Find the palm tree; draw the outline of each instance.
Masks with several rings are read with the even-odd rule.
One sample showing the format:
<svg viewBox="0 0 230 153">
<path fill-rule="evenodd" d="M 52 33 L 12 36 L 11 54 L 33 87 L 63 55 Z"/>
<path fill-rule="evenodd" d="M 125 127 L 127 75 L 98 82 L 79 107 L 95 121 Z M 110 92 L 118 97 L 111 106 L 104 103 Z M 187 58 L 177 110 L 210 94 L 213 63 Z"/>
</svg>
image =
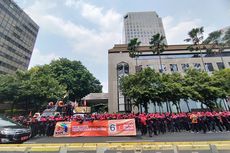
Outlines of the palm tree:
<svg viewBox="0 0 230 153">
<path fill-rule="evenodd" d="M 223 63 L 223 68 L 225 68 L 225 66 L 222 54 L 223 50 L 224 50 L 225 44 L 223 39 L 221 39 L 221 31 L 215 31 L 211 33 L 210 33 L 208 37 L 204 42 L 204 44 L 209 44 L 211 45 L 210 48 L 207 48 L 207 53 L 211 53 L 215 52 L 213 50 L 217 48 L 218 48 L 218 51 L 220 55 L 222 63 Z"/>
<path fill-rule="evenodd" d="M 155 35 L 153 35 L 149 43 L 150 45 L 150 49 L 152 50 L 153 54 L 157 54 L 159 56 L 160 66 L 160 73 L 164 72 L 163 71 L 161 57 L 161 53 L 163 53 L 165 49 L 166 47 L 167 49 L 167 45 L 165 43 L 165 37 L 162 35 L 158 33 Z"/>
<path fill-rule="evenodd" d="M 128 48 L 127 48 L 129 52 L 129 56 L 132 58 L 135 58 L 136 62 L 136 69 L 137 67 L 137 59 L 141 53 L 138 49 L 141 43 L 142 42 L 138 41 L 138 38 L 133 38 L 133 40 L 132 38 L 128 44 Z"/>
<path fill-rule="evenodd" d="M 204 71 L 206 71 L 206 70 L 205 66 L 204 61 L 201 50 L 201 45 L 203 42 L 203 34 L 204 30 L 203 27 L 199 27 L 201 28 L 194 28 L 190 31 L 188 33 L 189 38 L 185 39 L 184 41 L 188 42 L 192 42 L 193 44 L 187 47 L 188 50 L 192 51 L 196 50 L 194 51 L 199 51 L 200 53 L 201 60 L 204 68 Z"/>
</svg>

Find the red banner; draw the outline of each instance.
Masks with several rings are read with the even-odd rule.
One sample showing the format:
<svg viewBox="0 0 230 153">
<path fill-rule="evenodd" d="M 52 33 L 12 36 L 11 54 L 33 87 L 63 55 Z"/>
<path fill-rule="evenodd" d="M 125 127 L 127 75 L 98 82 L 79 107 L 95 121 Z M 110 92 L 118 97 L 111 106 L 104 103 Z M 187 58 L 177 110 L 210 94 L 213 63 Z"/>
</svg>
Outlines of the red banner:
<svg viewBox="0 0 230 153">
<path fill-rule="evenodd" d="M 54 137 L 69 137 L 88 136 L 131 136 L 136 135 L 135 119 L 122 119 L 120 120 L 103 120 L 87 121 L 80 123 L 75 121 L 71 122 L 59 122 L 57 123 L 55 128 Z"/>
</svg>

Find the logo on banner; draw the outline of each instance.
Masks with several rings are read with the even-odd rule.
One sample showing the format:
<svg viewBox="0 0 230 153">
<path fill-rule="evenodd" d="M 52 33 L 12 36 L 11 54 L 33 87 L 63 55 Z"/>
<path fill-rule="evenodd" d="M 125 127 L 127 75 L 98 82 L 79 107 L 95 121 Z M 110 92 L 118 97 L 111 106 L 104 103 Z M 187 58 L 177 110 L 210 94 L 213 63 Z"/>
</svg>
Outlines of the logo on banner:
<svg viewBox="0 0 230 153">
<path fill-rule="evenodd" d="M 69 125 L 65 123 L 61 123 L 60 125 L 59 123 L 59 127 L 58 125 L 56 132 L 55 130 L 55 134 L 60 135 L 68 135 L 69 133 L 69 126 L 68 128 Z"/>
</svg>

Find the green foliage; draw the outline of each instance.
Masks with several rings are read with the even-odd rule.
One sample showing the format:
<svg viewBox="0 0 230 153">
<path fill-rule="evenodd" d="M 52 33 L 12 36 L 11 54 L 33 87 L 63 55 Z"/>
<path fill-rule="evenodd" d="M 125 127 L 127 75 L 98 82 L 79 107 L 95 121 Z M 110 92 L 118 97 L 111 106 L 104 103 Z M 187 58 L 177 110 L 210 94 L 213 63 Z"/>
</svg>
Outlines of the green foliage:
<svg viewBox="0 0 230 153">
<path fill-rule="evenodd" d="M 79 101 L 81 98 L 90 93 L 93 92 L 93 93 L 102 92 L 102 86 L 100 82 L 87 70 L 85 66 L 82 65 L 80 61 L 71 61 L 65 58 L 61 58 L 58 60 L 52 61 L 47 67 L 54 78 L 58 80 L 60 84 L 65 85 L 67 88 L 69 99 L 73 101 L 76 99 Z"/>
<path fill-rule="evenodd" d="M 129 52 L 129 56 L 132 58 L 137 58 L 141 53 L 138 49 L 139 45 L 140 47 L 141 42 L 137 40 L 139 39 L 137 38 L 133 38 L 133 40 L 132 38 L 128 44 L 128 48 L 127 48 Z"/>
<path fill-rule="evenodd" d="M 93 75 L 78 61 L 71 61 L 67 59 L 61 59 L 53 61 L 49 64 L 42 66 L 36 66 L 27 71 L 17 71 L 15 75 L 0 75 L 0 101 L 9 101 L 13 102 L 12 111 L 14 107 L 28 111 L 31 110 L 38 111 L 41 107 L 46 106 L 49 101 L 56 101 L 64 98 L 64 95 L 68 95 L 66 94 L 69 93 L 69 100 L 75 101 L 75 99 L 80 100 L 84 96 L 91 92 L 101 92 L 102 87 L 99 81 L 93 77 Z"/>
<path fill-rule="evenodd" d="M 230 46 L 230 27 L 226 32 L 224 38 L 223 37 L 224 43 L 228 46 Z"/>
<path fill-rule="evenodd" d="M 225 98 L 230 95 L 230 69 L 226 69 L 216 72 L 210 76 L 206 72 L 193 69 L 188 70 L 184 76 L 178 73 L 166 74 L 156 73 L 153 69 L 147 68 L 142 71 L 138 73 L 126 76 L 122 78 L 120 83 L 123 94 L 128 97 L 134 102 L 133 104 L 137 106 L 141 105 L 144 106 L 146 113 L 147 111 L 147 104 L 151 102 L 160 106 L 164 103 L 169 104 L 167 103 L 171 101 L 177 108 L 179 113 L 180 109 L 180 100 L 183 99 L 186 101 L 190 99 L 195 101 L 199 101 L 203 104 L 212 109 L 218 106 L 216 102 L 218 98 Z"/>
<path fill-rule="evenodd" d="M 189 37 L 183 41 L 189 42 L 193 43 L 186 48 L 190 51 L 199 51 L 200 53 L 200 55 L 203 67 L 205 71 L 206 71 L 203 57 L 201 51 L 201 49 L 206 49 L 206 46 L 201 44 L 203 44 L 203 36 L 204 28 L 202 27 L 198 28 L 193 28 L 190 32 L 189 30 L 188 35 Z"/>
<path fill-rule="evenodd" d="M 150 43 L 149 41 L 151 52 L 152 50 L 153 54 L 155 54 L 159 55 L 160 68 L 160 72 L 163 72 L 162 64 L 161 59 L 161 55 L 160 57 L 161 53 L 165 52 L 164 51 L 166 47 L 167 49 L 167 46 L 164 41 L 165 39 L 165 37 L 164 36 L 159 34 L 158 32 L 157 34 L 152 36 Z"/>
<path fill-rule="evenodd" d="M 212 77 L 213 85 L 217 86 L 218 87 L 219 87 L 222 92 L 222 98 L 225 98 L 230 96 L 230 69 L 223 69 L 219 71 L 216 71 L 214 72 Z"/>
<path fill-rule="evenodd" d="M 188 33 L 189 38 L 185 39 L 186 42 L 191 42 L 194 44 L 192 45 L 197 45 L 201 44 L 203 40 L 203 36 L 204 28 L 202 27 L 198 28 L 194 28 L 190 31 Z"/>
<path fill-rule="evenodd" d="M 149 43 L 150 45 L 150 49 L 152 50 L 153 54 L 155 54 L 160 55 L 163 51 L 164 53 L 165 48 L 167 48 L 167 46 L 164 42 L 165 38 L 164 36 L 159 34 L 158 32 L 156 35 L 153 35 Z"/>
</svg>

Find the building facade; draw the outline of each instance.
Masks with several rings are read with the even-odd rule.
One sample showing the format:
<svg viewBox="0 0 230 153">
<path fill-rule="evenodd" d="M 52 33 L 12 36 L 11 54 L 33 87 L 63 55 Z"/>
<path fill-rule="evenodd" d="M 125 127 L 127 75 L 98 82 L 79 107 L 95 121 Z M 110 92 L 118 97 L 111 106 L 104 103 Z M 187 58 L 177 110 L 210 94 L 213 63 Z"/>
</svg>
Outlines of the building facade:
<svg viewBox="0 0 230 153">
<path fill-rule="evenodd" d="M 39 27 L 21 8 L 12 0 L 1 0 L 0 3 L 0 74 L 12 74 L 16 72 L 16 70 L 24 70 L 28 69 L 29 64 L 35 43 L 39 28 Z"/>
<path fill-rule="evenodd" d="M 130 12 L 126 14 L 123 19 L 124 24 L 123 35 L 125 41 L 123 42 L 126 44 L 128 44 L 130 40 L 134 38 L 138 38 L 139 41 L 141 41 L 141 45 L 148 45 L 152 36 L 158 33 L 164 36 L 165 36 L 164 28 L 163 26 L 162 19 L 158 16 L 156 12 Z M 167 44 L 166 40 L 165 38 L 165 43 Z"/>
<path fill-rule="evenodd" d="M 108 51 L 108 79 L 109 95 L 108 108 L 110 113 L 115 112 L 129 112 L 136 111 L 132 106 L 130 101 L 128 101 L 126 97 L 125 98 L 119 89 L 119 79 L 123 76 L 130 74 L 134 74 L 138 69 L 138 71 L 144 68 L 149 67 L 158 71 L 160 70 L 159 58 L 157 55 L 153 55 L 151 51 L 148 46 L 140 46 L 139 49 L 142 53 L 138 58 L 138 64 L 137 68 L 135 59 L 130 58 L 127 48 L 127 45 L 123 45 L 116 45 Z M 203 66 L 199 52 L 191 52 L 187 50 L 188 45 L 169 45 L 167 49 L 161 54 L 162 61 L 163 73 L 171 73 L 175 72 L 184 73 L 188 68 L 192 68 L 204 70 L 204 68 L 210 73 L 215 70 L 221 69 L 225 67 L 230 69 L 230 48 L 226 48 L 222 53 L 224 64 L 222 62 L 220 54 L 210 55 L 206 54 L 204 50 L 202 53 L 203 59 L 204 59 L 205 67 Z M 190 108 L 197 108 L 196 103 L 191 103 Z M 149 106 L 149 112 L 153 111 L 152 106 Z"/>
</svg>

